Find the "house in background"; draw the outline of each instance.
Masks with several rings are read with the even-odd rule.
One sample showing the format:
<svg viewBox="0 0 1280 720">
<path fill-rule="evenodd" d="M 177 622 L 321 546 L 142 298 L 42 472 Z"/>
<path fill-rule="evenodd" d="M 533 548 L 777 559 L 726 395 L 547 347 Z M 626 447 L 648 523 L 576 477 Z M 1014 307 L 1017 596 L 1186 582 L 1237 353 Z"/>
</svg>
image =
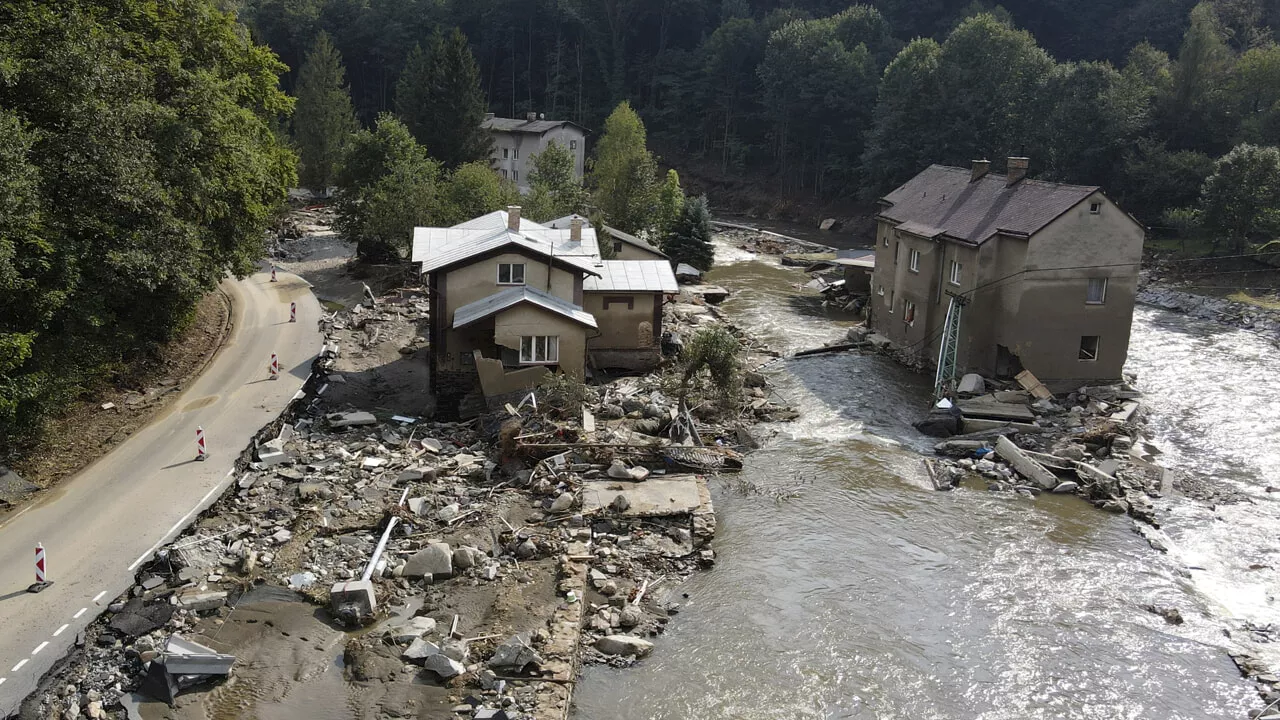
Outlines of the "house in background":
<svg viewBox="0 0 1280 720">
<path fill-rule="evenodd" d="M 426 277 L 430 303 L 430 383 L 440 411 L 446 413 L 479 387 L 487 399 L 499 402 L 535 386 L 549 370 L 584 377 L 587 367 L 645 369 L 659 362 L 663 296 L 679 291 L 667 261 L 601 260 L 595 231 L 578 218 L 567 228 L 550 228 L 522 218 L 520 206 L 512 206 L 448 228 L 419 227 L 414 229 L 412 257 Z"/>
<path fill-rule="evenodd" d="M 621 260 L 664 260 L 669 261 L 670 257 L 650 243 L 635 236 L 604 224 L 600 231 L 599 242 L 611 244 L 612 259 Z M 576 214 L 563 217 L 546 223 L 548 227 L 557 228 L 569 227 L 570 223 L 575 219 L 581 220 L 585 227 L 592 227 L 590 222 L 584 217 Z"/>
<path fill-rule="evenodd" d="M 1070 185 L 1027 179 L 1028 158 L 1008 158 L 1008 175 L 991 174 L 988 161 L 975 161 L 971 169 L 933 165 L 883 198 L 877 219 L 876 252 L 869 326 L 902 352 L 930 365 L 937 362 L 951 293 L 967 298 L 958 334 L 957 370 L 1006 379 L 1027 368 L 1048 386 L 1066 387 L 1120 378 L 1127 355 L 1145 228 L 1111 201 L 1097 187 Z"/>
<path fill-rule="evenodd" d="M 586 129 L 570 121 L 544 120 L 536 113 L 528 113 L 524 119 L 500 118 L 489 112 L 482 123 L 482 127 L 490 131 L 494 141 L 491 156 L 491 165 L 503 178 L 512 179 L 523 193 L 529 191 L 528 173 L 533 169 L 532 158 L 552 142 L 558 142 L 574 156 L 574 176 L 580 180 L 584 174 Z"/>
</svg>

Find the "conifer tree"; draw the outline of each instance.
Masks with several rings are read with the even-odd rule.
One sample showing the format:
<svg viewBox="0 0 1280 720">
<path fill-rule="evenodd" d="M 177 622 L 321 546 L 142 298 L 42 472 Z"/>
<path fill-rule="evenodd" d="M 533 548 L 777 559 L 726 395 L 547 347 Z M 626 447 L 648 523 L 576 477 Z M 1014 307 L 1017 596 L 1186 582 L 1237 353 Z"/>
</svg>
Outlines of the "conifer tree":
<svg viewBox="0 0 1280 720">
<path fill-rule="evenodd" d="M 293 127 L 295 140 L 300 154 L 299 182 L 305 187 L 322 191 L 332 185 L 343 148 L 358 127 L 352 108 L 351 98 L 345 83 L 345 72 L 338 52 L 331 42 L 328 35 L 321 31 L 300 70 Z"/>
<path fill-rule="evenodd" d="M 396 85 L 396 113 L 421 145 L 425 146 L 429 154 L 442 162 L 446 168 L 453 169 L 465 163 L 488 160 L 492 143 L 488 131 L 481 127 L 487 106 L 480 82 L 479 70 L 464 34 L 456 27 L 448 36 L 434 35 L 425 50 L 420 46 L 414 48 Z"/>
<path fill-rule="evenodd" d="M 687 199 L 684 203 L 680 213 L 671 230 L 663 239 L 662 249 L 670 258 L 673 266 L 684 263 L 703 271 L 710 270 L 714 260 L 714 251 L 711 241 L 710 210 L 705 196 Z"/>
</svg>

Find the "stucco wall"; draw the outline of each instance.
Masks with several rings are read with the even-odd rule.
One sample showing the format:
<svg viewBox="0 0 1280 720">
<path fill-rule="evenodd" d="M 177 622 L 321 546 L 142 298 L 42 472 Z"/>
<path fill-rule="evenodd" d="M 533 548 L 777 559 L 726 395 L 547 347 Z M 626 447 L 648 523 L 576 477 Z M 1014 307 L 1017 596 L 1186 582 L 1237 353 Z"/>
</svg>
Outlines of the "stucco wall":
<svg viewBox="0 0 1280 720">
<path fill-rule="evenodd" d="M 608 243 L 616 248 L 620 245 L 620 248 L 616 250 L 614 259 L 619 260 L 668 260 L 660 254 L 641 248 L 629 243 L 618 241 L 602 231 L 599 231 L 599 238 L 601 243 Z"/>
<path fill-rule="evenodd" d="M 494 320 L 494 340 L 499 345 L 519 351 L 522 336 L 543 335 L 559 337 L 559 368 L 566 373 L 580 377 L 584 376 L 586 337 L 589 328 L 556 314 L 528 304 L 521 304 L 498 314 Z"/>
<path fill-rule="evenodd" d="M 533 258 L 520 253 L 510 252 L 456 268 L 448 272 L 446 281 L 445 316 L 448 326 L 452 325 L 454 312 L 461 307 L 512 287 L 508 285 L 497 285 L 498 264 L 503 263 L 523 263 L 525 267 L 525 285 L 547 293 L 548 262 L 546 258 Z M 562 268 L 553 266 L 550 270 L 551 274 L 550 294 L 574 303 L 575 276 Z"/>
<path fill-rule="evenodd" d="M 661 338 L 661 327 L 654 327 L 655 303 L 660 302 L 660 294 L 642 293 L 592 292 L 584 294 L 584 309 L 595 317 L 599 326 L 598 337 L 594 334 L 588 341 L 588 349 L 615 349 L 653 347 Z M 633 306 L 630 310 L 625 303 L 611 303 L 606 310 L 604 302 L 606 298 L 630 298 Z"/>
<path fill-rule="evenodd" d="M 505 177 L 516 182 L 522 191 L 527 191 L 529 187 L 529 173 L 533 167 L 532 158 L 554 140 L 559 142 L 573 154 L 575 174 L 579 179 L 583 177 L 585 158 L 585 137 L 583 132 L 577 128 L 569 126 L 563 126 L 540 135 L 522 132 L 493 132 L 493 150 L 491 156 L 493 169 L 501 174 L 505 171 Z"/>
<path fill-rule="evenodd" d="M 897 231 L 881 221 L 872 296 L 872 329 L 887 337 L 898 347 L 911 347 L 912 354 L 927 353 L 930 344 L 924 341 L 930 336 L 931 330 L 943 322 L 945 307 L 940 312 L 933 300 L 937 292 L 937 268 L 942 250 L 936 242 Z M 905 323 L 905 305 L 907 301 L 915 303 L 914 321 L 910 324 Z M 920 258 L 917 272 L 910 271 L 910 249 L 919 250 Z M 883 239 L 887 230 L 889 246 L 884 248 Z M 897 263 L 894 262 L 895 248 L 899 254 Z M 885 294 L 879 295 L 882 287 Z"/>
<path fill-rule="evenodd" d="M 541 383 L 543 379 L 549 375 L 549 370 L 544 366 L 529 367 L 511 371 L 507 371 L 500 360 L 483 357 L 477 350 L 474 358 L 483 394 L 488 398 L 495 397 L 514 392 L 531 389 Z"/>
</svg>

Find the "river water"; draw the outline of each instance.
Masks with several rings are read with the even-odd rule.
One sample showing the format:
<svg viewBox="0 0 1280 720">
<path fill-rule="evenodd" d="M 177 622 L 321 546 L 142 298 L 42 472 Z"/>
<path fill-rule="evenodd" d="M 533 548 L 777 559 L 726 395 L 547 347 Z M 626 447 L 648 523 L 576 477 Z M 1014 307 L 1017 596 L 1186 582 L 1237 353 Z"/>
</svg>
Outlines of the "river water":
<svg viewBox="0 0 1280 720">
<path fill-rule="evenodd" d="M 1273 347 L 1259 338 L 1144 309 L 1137 314 L 1131 362 L 1153 408 L 1152 440 L 1167 450 L 1165 459 L 1237 484 L 1262 504 L 1210 510 L 1188 500 L 1162 499 L 1171 553 L 1157 553 L 1135 531 L 1131 520 L 1097 511 L 1071 495 L 1030 499 L 966 487 L 944 494 L 931 490 L 919 458 L 932 444 L 909 427 L 928 401 L 928 381 L 878 357 L 842 354 L 785 361 L 769 369 L 780 393 L 804 414 L 796 422 L 764 427 L 765 447 L 750 455 L 741 479 L 758 486 L 783 489 L 788 499 L 738 491 L 731 482 L 715 483 L 718 564 L 668 594 L 682 606 L 650 658 L 627 670 L 588 667 L 577 690 L 575 717 L 581 720 L 660 718 L 900 718 L 904 720 L 1070 718 L 1239 718 L 1259 703 L 1226 654 L 1243 621 L 1272 622 L 1276 572 L 1263 566 L 1280 542 L 1263 478 L 1275 474 L 1280 454 L 1264 442 L 1276 436 L 1280 369 Z M 724 307 L 740 325 L 787 353 L 841 336 L 851 318 L 833 317 L 794 288 L 804 275 L 721 248 L 711 279 L 735 292 Z M 1175 627 L 1141 608 L 1147 604 L 1179 608 L 1187 623 Z M 1238 400 L 1207 392 L 1231 368 L 1240 372 L 1226 383 Z"/>
</svg>

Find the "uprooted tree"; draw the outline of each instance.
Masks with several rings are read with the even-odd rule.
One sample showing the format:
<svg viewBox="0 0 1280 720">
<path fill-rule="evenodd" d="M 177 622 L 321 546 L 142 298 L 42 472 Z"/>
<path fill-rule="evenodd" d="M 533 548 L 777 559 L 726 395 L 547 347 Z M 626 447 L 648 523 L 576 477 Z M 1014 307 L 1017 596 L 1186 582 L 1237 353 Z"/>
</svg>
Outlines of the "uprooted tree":
<svg viewBox="0 0 1280 720">
<path fill-rule="evenodd" d="M 736 397 L 741 388 L 742 376 L 739 357 L 740 343 L 726 328 L 716 326 L 699 330 L 685 346 L 681 356 L 683 367 L 680 391 L 681 399 L 686 400 L 703 370 L 707 371 L 714 388 L 724 404 Z"/>
</svg>

